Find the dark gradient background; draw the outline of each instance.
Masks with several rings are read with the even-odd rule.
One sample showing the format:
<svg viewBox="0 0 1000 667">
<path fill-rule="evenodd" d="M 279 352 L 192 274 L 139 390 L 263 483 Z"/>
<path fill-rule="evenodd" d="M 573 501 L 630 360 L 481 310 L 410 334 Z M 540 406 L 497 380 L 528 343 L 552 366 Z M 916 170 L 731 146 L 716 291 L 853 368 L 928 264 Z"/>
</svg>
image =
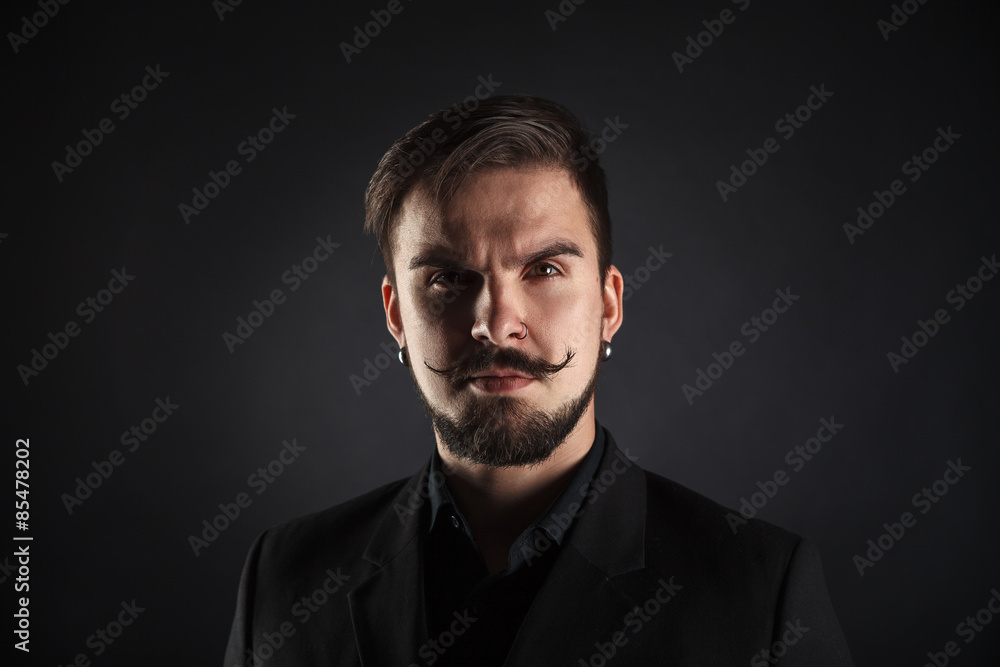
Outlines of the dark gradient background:
<svg viewBox="0 0 1000 667">
<path fill-rule="evenodd" d="M 745 12 L 726 0 L 652 4 L 587 1 L 552 30 L 545 14 L 559 2 L 487 3 L 411 2 L 348 64 L 338 45 L 386 3 L 243 2 L 221 20 L 209 0 L 179 4 L 70 2 L 16 52 L 5 44 L 5 213 L 0 228 L 3 309 L 5 496 L 12 495 L 15 439 L 31 438 L 31 664 L 67 664 L 83 652 L 97 665 L 219 665 L 230 626 L 240 569 L 254 536 L 278 522 L 340 502 L 415 471 L 430 455 L 434 437 L 403 368 L 394 361 L 366 386 L 351 385 L 389 342 L 379 290 L 383 269 L 374 240 L 361 232 L 363 187 L 391 142 L 430 113 L 475 93 L 479 75 L 501 83 L 496 93 L 524 92 L 558 100 L 599 131 L 609 117 L 628 125 L 600 156 L 610 181 L 616 267 L 645 281 L 631 295 L 597 394 L 598 418 L 645 466 L 733 508 L 753 493 L 831 416 L 844 427 L 757 515 L 818 542 L 835 605 L 858 665 L 920 665 L 951 640 L 962 649 L 951 665 L 992 665 L 1000 654 L 1000 617 L 965 644 L 955 626 L 984 607 L 1000 577 L 996 425 L 1000 279 L 989 282 L 959 311 L 945 296 L 1000 250 L 996 224 L 997 135 L 996 30 L 983 3 L 929 1 L 885 41 L 876 23 L 892 14 L 891 2 L 813 3 L 751 1 Z M 187 225 L 177 208 L 231 159 L 240 159 L 243 171 Z M 276 287 L 288 298 L 233 354 L 221 337 Z M 724 203 L 714 184 L 771 136 L 780 149 Z M 736 339 L 748 349 L 692 406 L 680 390 Z M 908 190 L 852 245 L 842 227 L 899 177 Z M 852 560 L 907 510 L 917 523 L 862 577 Z M 50 166 L 108 116 L 115 130 L 60 183 Z M 886 358 L 940 307 L 952 318 L 896 373 Z M 242 491 L 253 503 L 196 557 L 188 540 Z M 267 123 L 275 106 L 297 116 L 251 164 L 236 153 L 238 144 Z M 26 387 L 17 370 L 72 319 L 82 330 Z M 671 57 L 727 7 L 736 19 L 680 74 Z M 62 498 L 115 449 L 125 462 L 69 515 Z M 99 657 L 85 643 L 132 599 L 146 611 Z M 922 516 L 910 500 L 958 459 L 972 469 Z M 903 163 L 930 146 L 941 126 L 961 136 L 915 183 L 900 171 Z M 801 298 L 751 345 L 740 327 L 770 305 L 779 287 Z M 280 276 L 312 252 L 319 236 L 341 245 L 294 293 Z M 169 76 L 123 121 L 108 108 L 158 64 Z M 787 141 L 773 127 L 822 84 L 833 96 Z M 133 453 L 119 439 L 167 397 L 180 407 Z M 247 481 L 293 438 L 306 450 L 258 495 Z M 99 292 L 122 266 L 136 278 L 86 325 L 76 305 Z M 14 591 L 10 540 L 0 553 L 5 606 L 3 636 L 11 640 Z M 4 7 L 3 32 L 16 31 L 38 5 L 20 0 Z M 658 271 L 640 274 L 652 246 L 673 254 Z"/>
</svg>

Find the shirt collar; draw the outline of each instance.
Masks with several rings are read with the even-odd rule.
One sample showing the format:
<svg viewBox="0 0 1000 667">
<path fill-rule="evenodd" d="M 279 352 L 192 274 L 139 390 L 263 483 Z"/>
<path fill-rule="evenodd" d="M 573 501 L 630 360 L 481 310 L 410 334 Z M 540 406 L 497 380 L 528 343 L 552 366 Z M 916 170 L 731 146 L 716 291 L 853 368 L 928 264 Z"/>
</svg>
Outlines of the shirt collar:
<svg viewBox="0 0 1000 667">
<path fill-rule="evenodd" d="M 522 533 L 522 537 L 529 535 L 537 528 L 544 530 L 561 547 L 566 531 L 583 506 L 589 484 L 598 468 L 606 447 L 605 430 L 595 418 L 595 438 L 589 451 L 566 487 L 547 509 Z M 443 463 L 436 446 L 431 459 L 427 485 L 427 494 L 431 507 L 431 530 L 439 519 L 456 521 L 467 536 L 472 539 L 471 529 L 454 500 L 447 486 Z"/>
</svg>

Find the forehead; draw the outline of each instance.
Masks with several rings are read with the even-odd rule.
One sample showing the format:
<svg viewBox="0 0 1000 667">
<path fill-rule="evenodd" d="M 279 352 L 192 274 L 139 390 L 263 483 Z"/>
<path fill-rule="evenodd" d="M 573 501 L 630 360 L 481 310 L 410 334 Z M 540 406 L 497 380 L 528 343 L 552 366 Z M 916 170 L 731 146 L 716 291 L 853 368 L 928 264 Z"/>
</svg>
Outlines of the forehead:
<svg viewBox="0 0 1000 667">
<path fill-rule="evenodd" d="M 567 169 L 498 169 L 468 175 L 451 199 L 443 207 L 436 206 L 429 196 L 418 190 L 407 196 L 401 207 L 395 243 L 399 267 L 405 269 L 410 257 L 433 250 L 445 250 L 455 258 L 469 262 L 486 264 L 493 260 L 509 260 L 555 239 L 573 242 L 587 255 L 595 253 L 587 206 Z"/>
</svg>

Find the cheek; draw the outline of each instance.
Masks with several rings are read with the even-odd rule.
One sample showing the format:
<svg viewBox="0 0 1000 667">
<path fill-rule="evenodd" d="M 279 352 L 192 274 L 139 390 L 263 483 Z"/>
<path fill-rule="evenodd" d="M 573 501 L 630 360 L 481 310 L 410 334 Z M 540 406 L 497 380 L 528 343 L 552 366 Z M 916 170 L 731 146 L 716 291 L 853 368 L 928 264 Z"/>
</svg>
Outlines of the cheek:
<svg viewBox="0 0 1000 667">
<path fill-rule="evenodd" d="M 429 307 L 426 302 L 410 300 L 402 314 L 407 343 L 411 351 L 411 360 L 415 360 L 422 368 L 424 361 L 436 367 L 442 367 L 452 363 L 455 351 L 469 344 L 471 325 L 461 326 L 455 318 L 455 311 L 453 307 Z"/>
<path fill-rule="evenodd" d="M 429 289 L 413 288 L 408 293 L 407 314 L 414 324 L 429 329 L 439 330 L 446 327 L 453 327 L 463 317 L 468 318 L 471 306 L 469 296 L 475 293 L 466 286 L 462 285 Z"/>
<path fill-rule="evenodd" d="M 533 316 L 535 330 L 542 330 L 558 339 L 562 339 L 574 347 L 580 347 L 583 342 L 589 340 L 593 334 L 592 330 L 594 323 L 599 321 L 602 310 L 602 303 L 598 297 L 584 292 L 578 289 L 568 290 L 553 290 L 540 294 L 534 299 Z"/>
</svg>

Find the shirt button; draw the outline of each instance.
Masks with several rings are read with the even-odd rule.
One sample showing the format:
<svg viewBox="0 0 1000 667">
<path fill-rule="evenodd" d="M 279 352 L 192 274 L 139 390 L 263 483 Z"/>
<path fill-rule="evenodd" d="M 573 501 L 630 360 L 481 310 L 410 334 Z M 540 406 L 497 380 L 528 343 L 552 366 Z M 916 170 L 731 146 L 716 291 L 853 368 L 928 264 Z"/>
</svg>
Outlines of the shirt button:
<svg viewBox="0 0 1000 667">
<path fill-rule="evenodd" d="M 451 519 L 451 520 L 453 527 L 457 529 L 460 525 L 458 520 L 456 516 L 452 514 Z"/>
</svg>

